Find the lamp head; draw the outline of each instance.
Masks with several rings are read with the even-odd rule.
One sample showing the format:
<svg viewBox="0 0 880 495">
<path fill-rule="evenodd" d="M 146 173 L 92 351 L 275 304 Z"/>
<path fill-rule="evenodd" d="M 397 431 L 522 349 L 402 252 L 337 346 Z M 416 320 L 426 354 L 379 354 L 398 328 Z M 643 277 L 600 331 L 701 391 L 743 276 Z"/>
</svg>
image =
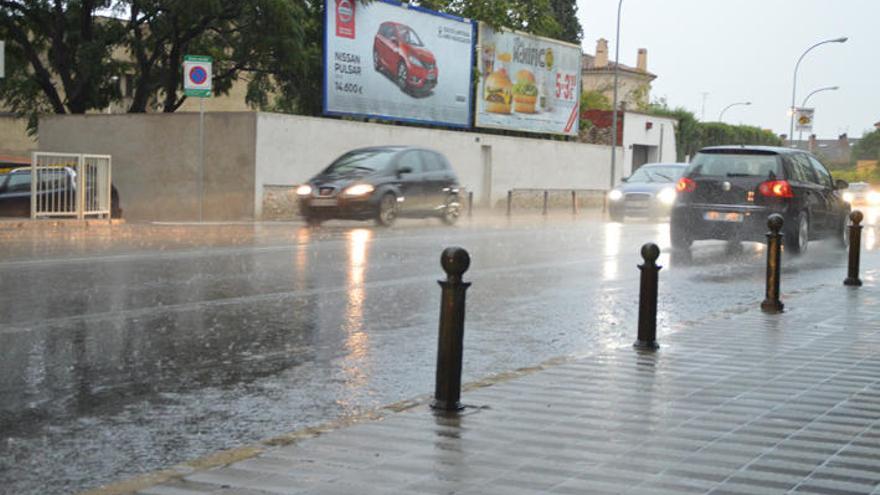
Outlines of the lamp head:
<svg viewBox="0 0 880 495">
<path fill-rule="evenodd" d="M 840 43 L 845 43 L 848 39 L 848 37 L 841 37 L 830 41 Z"/>
</svg>

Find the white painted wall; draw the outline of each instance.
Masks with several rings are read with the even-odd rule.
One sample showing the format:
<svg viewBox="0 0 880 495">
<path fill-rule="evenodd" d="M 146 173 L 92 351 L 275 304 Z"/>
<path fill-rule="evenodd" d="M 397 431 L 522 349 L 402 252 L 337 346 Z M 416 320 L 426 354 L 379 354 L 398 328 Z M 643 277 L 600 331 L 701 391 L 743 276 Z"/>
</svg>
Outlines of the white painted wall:
<svg viewBox="0 0 880 495">
<path fill-rule="evenodd" d="M 467 132 L 397 126 L 267 113 L 259 113 L 257 122 L 255 198 L 263 198 L 262 185 L 292 185 L 304 182 L 340 155 L 353 148 L 381 145 L 407 145 L 427 147 L 441 152 L 449 159 L 463 186 L 474 192 L 475 199 L 485 205 L 484 193 L 489 191 L 483 177 L 491 177 L 491 199 L 492 205 L 505 198 L 508 189 L 521 188 L 576 189 L 607 189 L 609 184 L 610 148 L 605 146 L 539 139 L 515 138 Z M 485 152 L 483 146 L 491 147 L 491 175 L 484 168 Z M 259 219 L 261 204 L 258 199 L 257 214 Z"/>
<path fill-rule="evenodd" d="M 626 112 L 624 116 L 623 135 L 623 149 L 624 157 L 619 161 L 624 165 L 620 171 L 622 177 L 631 175 L 633 166 L 633 160 L 632 145 L 638 145 L 655 146 L 656 156 L 652 156 L 650 162 L 664 162 L 671 163 L 677 161 L 677 154 L 675 138 L 675 119 L 660 117 L 634 112 Z M 652 122 L 651 129 L 647 129 L 647 122 Z"/>
</svg>

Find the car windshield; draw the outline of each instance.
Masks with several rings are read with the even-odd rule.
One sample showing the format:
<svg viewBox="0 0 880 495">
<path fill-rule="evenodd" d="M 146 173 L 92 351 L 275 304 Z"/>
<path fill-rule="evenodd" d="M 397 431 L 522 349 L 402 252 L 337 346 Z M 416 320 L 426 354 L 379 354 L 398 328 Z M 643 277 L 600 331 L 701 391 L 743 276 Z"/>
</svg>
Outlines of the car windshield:
<svg viewBox="0 0 880 495">
<path fill-rule="evenodd" d="M 778 155 L 758 153 L 754 154 L 742 153 L 697 153 L 693 161 L 687 170 L 687 176 L 751 177 L 780 177 L 780 159 Z"/>
<path fill-rule="evenodd" d="M 673 182 L 677 180 L 684 168 L 673 166 L 651 166 L 637 169 L 627 181 L 631 183 L 658 182 Z"/>
<path fill-rule="evenodd" d="M 357 150 L 349 152 L 340 157 L 323 171 L 327 174 L 346 174 L 355 171 L 377 171 L 386 167 L 398 150 L 390 149 L 367 149 L 363 150 Z"/>
<path fill-rule="evenodd" d="M 417 47 L 422 47 L 423 43 L 417 34 L 412 29 L 404 27 L 400 27 L 400 33 L 403 40 L 406 44 Z"/>
</svg>

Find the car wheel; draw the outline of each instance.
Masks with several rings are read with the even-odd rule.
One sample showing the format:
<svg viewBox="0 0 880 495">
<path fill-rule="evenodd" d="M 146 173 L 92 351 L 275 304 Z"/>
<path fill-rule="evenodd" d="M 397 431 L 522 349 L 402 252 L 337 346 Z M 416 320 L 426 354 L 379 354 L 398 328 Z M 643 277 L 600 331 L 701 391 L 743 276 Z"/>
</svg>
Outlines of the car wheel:
<svg viewBox="0 0 880 495">
<path fill-rule="evenodd" d="M 622 211 L 621 210 L 613 209 L 609 209 L 609 219 L 614 222 L 618 222 L 622 223 L 624 220 L 624 215 Z"/>
<path fill-rule="evenodd" d="M 839 232 L 836 236 L 837 244 L 839 248 L 845 249 L 849 247 L 850 239 L 849 235 L 851 222 L 850 222 L 848 214 L 844 214 L 840 222 Z"/>
<path fill-rule="evenodd" d="M 448 225 L 454 225 L 460 216 L 461 207 L 457 197 L 452 196 L 448 198 L 443 210 L 441 218 L 444 223 Z"/>
<path fill-rule="evenodd" d="M 688 232 L 680 227 L 677 227 L 674 223 L 670 223 L 670 236 L 671 244 L 674 250 L 689 250 L 693 243 L 693 238 Z"/>
<path fill-rule="evenodd" d="M 398 63 L 397 77 L 397 81 L 400 89 L 405 91 L 407 86 L 408 72 L 406 65 L 402 62 Z"/>
<path fill-rule="evenodd" d="M 307 225 L 311 227 L 320 227 L 322 220 L 321 218 L 314 216 L 308 215 L 304 217 L 304 219 Z"/>
<path fill-rule="evenodd" d="M 809 218 L 806 212 L 799 212 L 796 222 L 787 229 L 786 228 L 784 243 L 787 250 L 794 254 L 802 254 L 806 252 L 809 240 Z"/>
<path fill-rule="evenodd" d="M 387 193 L 380 200 L 377 212 L 376 223 L 381 226 L 390 227 L 396 221 L 398 210 L 397 199 L 395 195 L 391 193 Z"/>
<path fill-rule="evenodd" d="M 380 61 L 378 50 L 374 49 L 373 52 L 374 69 L 377 71 L 381 72 L 382 68 Z"/>
</svg>

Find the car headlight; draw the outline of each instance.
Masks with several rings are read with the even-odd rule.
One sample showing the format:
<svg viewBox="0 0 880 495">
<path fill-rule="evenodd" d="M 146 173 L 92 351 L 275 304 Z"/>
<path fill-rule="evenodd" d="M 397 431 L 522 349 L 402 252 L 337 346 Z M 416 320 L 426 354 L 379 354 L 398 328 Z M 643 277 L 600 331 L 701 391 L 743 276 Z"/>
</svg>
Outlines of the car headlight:
<svg viewBox="0 0 880 495">
<path fill-rule="evenodd" d="M 620 190 L 614 189 L 609 192 L 608 197 L 611 201 L 618 201 L 623 198 L 623 194 Z"/>
<path fill-rule="evenodd" d="M 872 191 L 867 194 L 867 199 L 869 203 L 873 205 L 880 204 L 880 192 L 874 191 Z"/>
<path fill-rule="evenodd" d="M 348 196 L 362 196 L 370 193 L 374 191 L 374 186 L 367 184 L 356 184 L 345 189 L 344 194 Z"/>
<path fill-rule="evenodd" d="M 411 54 L 408 58 L 408 59 L 412 64 L 422 68 L 424 68 L 424 64 L 416 57 L 412 55 Z"/>
<path fill-rule="evenodd" d="M 296 190 L 297 195 L 302 196 L 307 196 L 311 194 L 312 192 L 312 187 L 309 185 L 305 184 L 298 187 Z"/>
<path fill-rule="evenodd" d="M 842 195 L 843 200 L 848 203 L 852 203 L 854 199 L 854 194 L 851 192 L 844 192 Z"/>
<path fill-rule="evenodd" d="M 676 191 L 671 188 L 663 188 L 658 194 L 658 198 L 660 202 L 666 205 L 671 205 L 675 202 L 676 196 Z"/>
</svg>

